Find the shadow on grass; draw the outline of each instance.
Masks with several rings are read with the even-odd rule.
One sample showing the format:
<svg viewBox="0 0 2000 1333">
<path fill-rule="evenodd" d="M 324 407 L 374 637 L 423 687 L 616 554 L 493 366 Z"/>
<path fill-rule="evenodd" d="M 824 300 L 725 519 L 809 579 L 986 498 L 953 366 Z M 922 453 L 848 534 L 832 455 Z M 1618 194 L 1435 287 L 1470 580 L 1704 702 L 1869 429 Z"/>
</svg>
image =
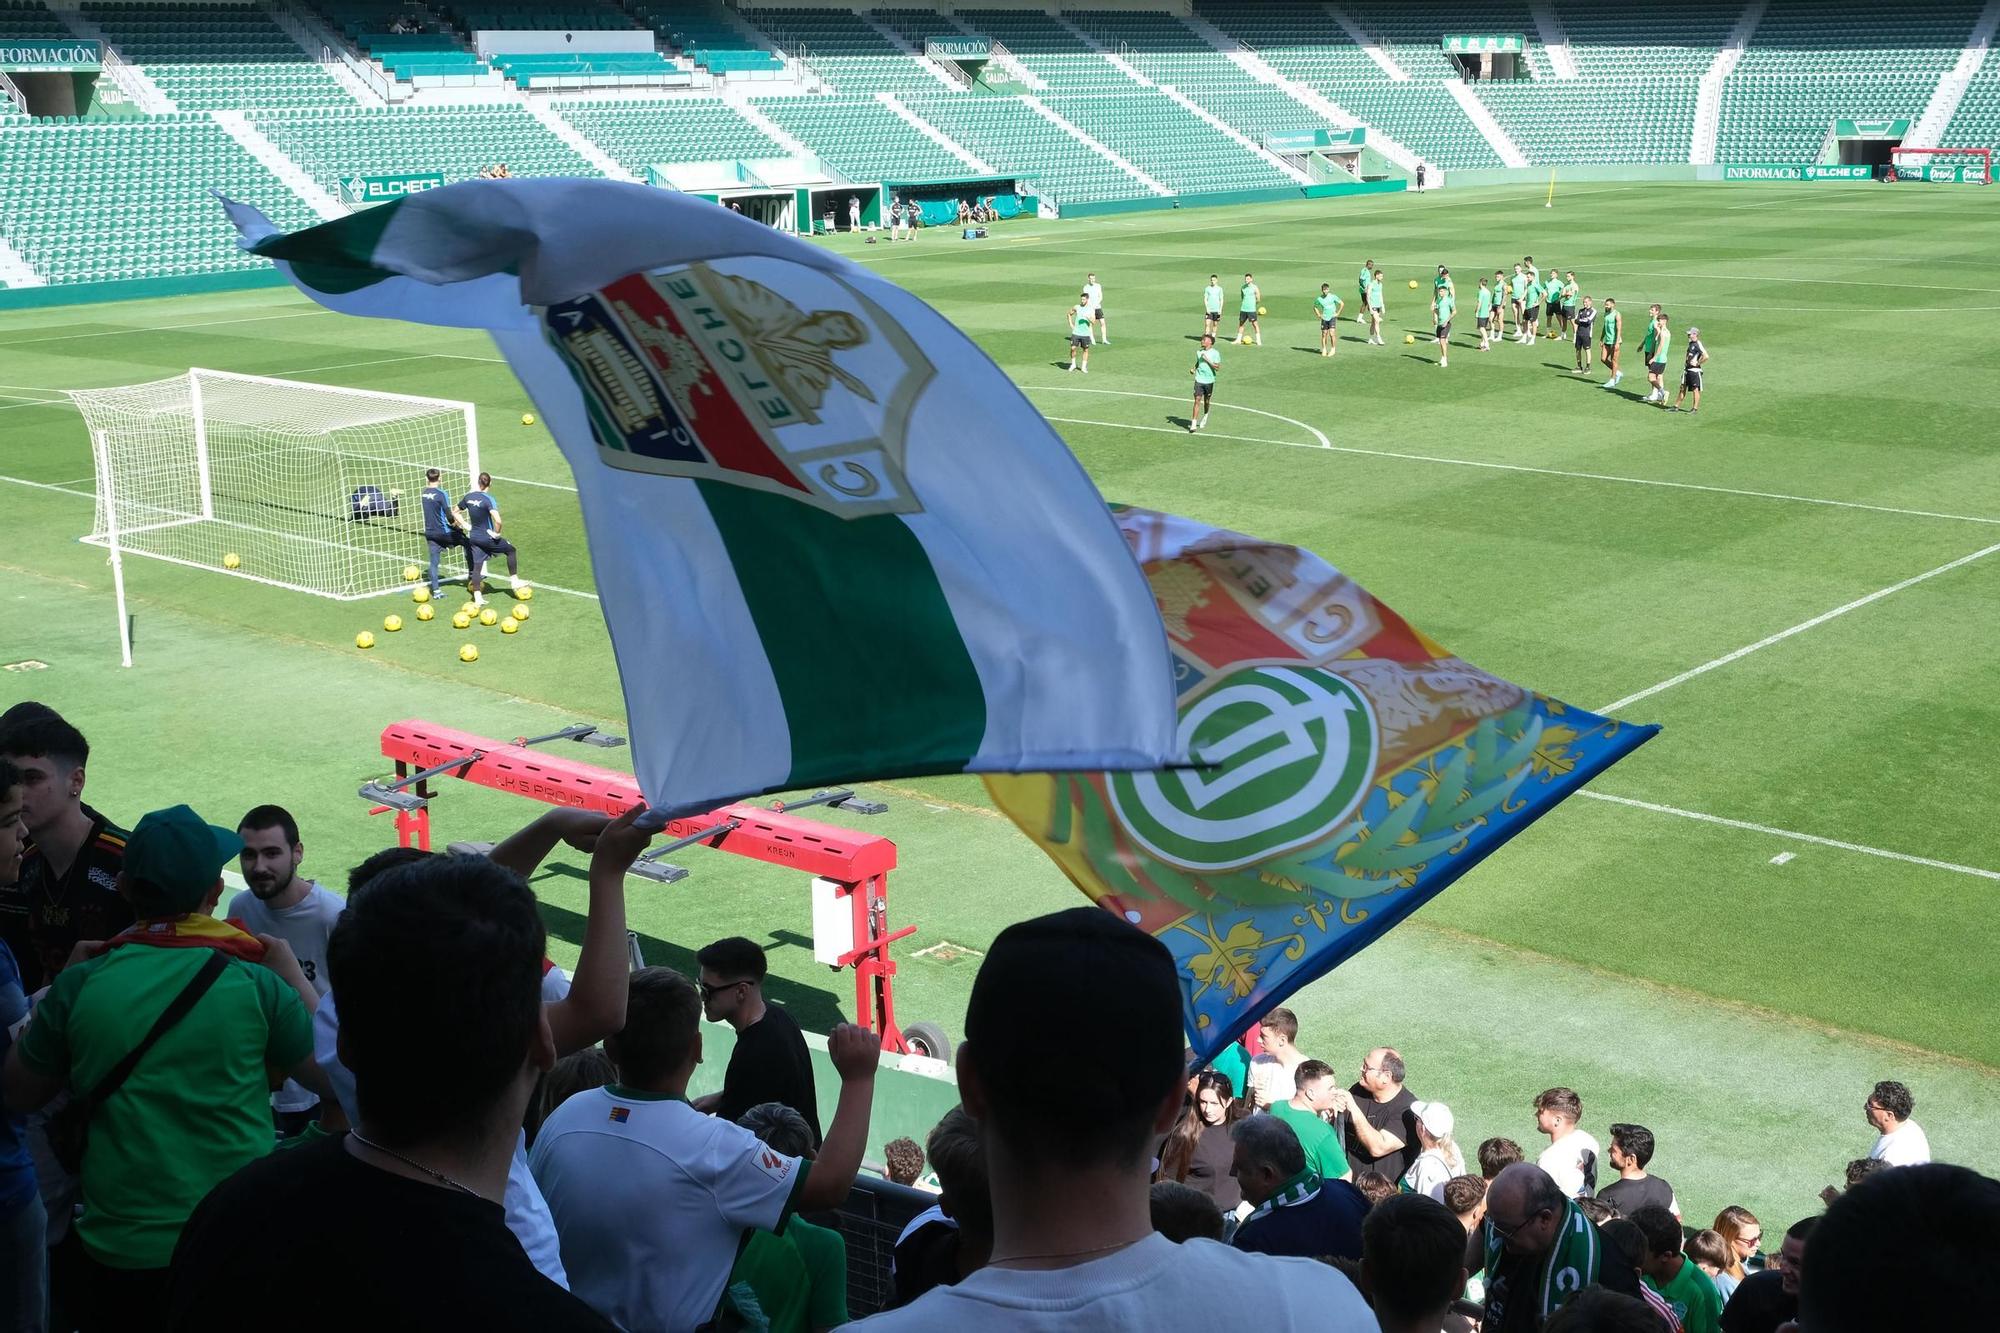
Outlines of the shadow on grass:
<svg viewBox="0 0 2000 1333">
<path fill-rule="evenodd" d="M 803 1029 L 825 1033 L 847 1018 L 837 994 L 793 981 L 775 973 L 766 976 L 763 988 L 766 998 L 782 1005 Z M 643 932 L 635 932 L 646 965 L 669 967 L 694 980 L 700 974 L 694 951 L 711 941 L 703 940 L 691 947 Z M 585 916 L 542 899 L 538 904 L 546 929 L 553 936 L 580 947 L 584 932 Z M 771 954 L 783 959 L 794 950 L 810 962 L 813 942 L 795 932 L 777 929 L 758 942 Z M 535 878 L 555 876 L 585 880 L 584 872 L 568 867 L 546 867 Z M 680 886 L 656 886 L 671 893 Z"/>
</svg>

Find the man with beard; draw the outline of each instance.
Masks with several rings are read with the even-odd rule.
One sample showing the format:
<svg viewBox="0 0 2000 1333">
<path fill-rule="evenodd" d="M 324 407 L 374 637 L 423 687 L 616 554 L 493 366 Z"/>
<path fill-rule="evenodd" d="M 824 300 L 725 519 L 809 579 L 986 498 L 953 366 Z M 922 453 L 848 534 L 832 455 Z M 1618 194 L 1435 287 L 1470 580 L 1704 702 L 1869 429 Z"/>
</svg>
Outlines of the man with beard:
<svg viewBox="0 0 2000 1333">
<path fill-rule="evenodd" d="M 225 915 L 253 934 L 278 936 L 289 944 L 309 985 L 324 999 L 330 988 L 325 961 L 328 941 L 345 905 L 343 899 L 297 872 L 304 852 L 296 821 L 283 807 L 267 804 L 252 808 L 239 822 L 237 833 L 244 843 L 239 866 L 248 887 L 231 898 Z M 317 1121 L 321 1110 L 318 1096 L 289 1078 L 272 1096 L 273 1119 L 281 1138 L 297 1135 Z"/>
</svg>

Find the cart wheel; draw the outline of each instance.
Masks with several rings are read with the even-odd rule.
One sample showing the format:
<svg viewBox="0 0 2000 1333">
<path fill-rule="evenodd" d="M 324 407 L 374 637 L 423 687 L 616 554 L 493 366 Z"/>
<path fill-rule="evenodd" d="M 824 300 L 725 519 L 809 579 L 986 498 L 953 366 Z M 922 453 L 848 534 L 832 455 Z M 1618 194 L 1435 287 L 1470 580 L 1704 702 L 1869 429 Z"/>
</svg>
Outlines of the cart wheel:
<svg viewBox="0 0 2000 1333">
<path fill-rule="evenodd" d="M 944 1030 L 937 1024 L 927 1021 L 920 1021 L 910 1025 L 903 1030 L 905 1042 L 911 1052 L 936 1059 L 949 1065 L 952 1057 L 952 1045 Z"/>
</svg>

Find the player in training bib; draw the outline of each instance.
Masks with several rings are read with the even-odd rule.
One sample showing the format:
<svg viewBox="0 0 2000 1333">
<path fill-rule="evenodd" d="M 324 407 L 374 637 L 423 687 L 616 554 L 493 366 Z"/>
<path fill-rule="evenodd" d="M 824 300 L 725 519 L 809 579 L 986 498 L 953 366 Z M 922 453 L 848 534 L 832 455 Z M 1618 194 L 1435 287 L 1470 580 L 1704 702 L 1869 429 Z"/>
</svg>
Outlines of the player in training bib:
<svg viewBox="0 0 2000 1333">
<path fill-rule="evenodd" d="M 1593 347 L 1592 340 L 1597 314 L 1590 296 L 1585 295 L 1576 309 L 1573 322 L 1574 328 L 1575 362 L 1574 374 L 1583 375 L 1589 372 Z"/>
<path fill-rule="evenodd" d="M 1495 270 L 1491 286 L 1492 308 L 1492 326 L 1490 332 L 1491 340 L 1496 344 L 1505 337 L 1505 316 L 1509 300 L 1509 287 L 1503 270 Z"/>
<path fill-rule="evenodd" d="M 1331 292 L 1330 284 L 1323 283 L 1319 294 L 1314 300 L 1313 305 L 1319 319 L 1321 332 L 1320 352 L 1323 357 L 1330 358 L 1337 354 L 1338 337 L 1337 320 L 1345 301 Z"/>
<path fill-rule="evenodd" d="M 1480 340 L 1478 350 L 1482 352 L 1489 350 L 1491 327 L 1496 308 L 1493 291 L 1483 276 L 1479 283 L 1477 294 L 1476 319 Z"/>
<path fill-rule="evenodd" d="M 1358 277 L 1357 323 L 1365 325 L 1368 321 L 1368 293 L 1374 273 L 1374 265 L 1372 259 L 1364 262 Z"/>
<path fill-rule="evenodd" d="M 484 605 L 485 566 L 490 558 L 496 555 L 505 556 L 511 587 L 518 592 L 523 585 L 518 575 L 518 552 L 516 547 L 502 535 L 503 521 L 497 503 L 490 494 L 491 475 L 482 471 L 477 480 L 477 488 L 467 493 L 458 503 L 467 520 L 468 557 L 477 559 L 471 577 L 475 605 Z"/>
<path fill-rule="evenodd" d="M 1103 306 L 1103 289 L 1094 272 L 1086 275 L 1084 294 L 1096 328 L 1096 340 L 1108 345 L 1108 327 Z"/>
<path fill-rule="evenodd" d="M 1240 291 L 1238 345 L 1249 345 L 1249 338 L 1254 335 L 1256 345 L 1261 345 L 1261 328 L 1259 322 L 1259 307 L 1261 293 L 1251 274 L 1246 273 Z"/>
<path fill-rule="evenodd" d="M 421 494 L 423 525 L 429 554 L 428 583 L 432 598 L 440 594 L 440 562 L 444 551 L 456 547 L 464 547 L 467 551 L 467 580 L 469 586 L 474 576 L 474 554 L 470 547 L 464 530 L 465 520 L 454 507 L 448 493 L 440 484 L 441 474 L 439 469 L 431 468 L 426 471 L 426 485 Z"/>
<path fill-rule="evenodd" d="M 1520 329 L 1518 339 L 1522 344 L 1532 344 L 1537 338 L 1541 307 L 1541 293 L 1539 279 L 1524 271 L 1519 278 L 1518 284 L 1520 292 Z"/>
<path fill-rule="evenodd" d="M 1211 274 L 1208 285 L 1204 288 L 1203 297 L 1204 335 L 1215 335 L 1218 331 L 1223 309 L 1224 292 L 1219 282 L 1219 275 Z"/>
<path fill-rule="evenodd" d="M 1544 313 L 1548 338 L 1553 341 L 1561 337 L 1564 329 L 1562 303 L 1563 280 L 1560 273 L 1551 268 L 1543 287 Z"/>
<path fill-rule="evenodd" d="M 1577 281 L 1573 271 L 1566 271 L 1562 292 L 1562 315 L 1565 328 L 1573 331 L 1577 313 L 1580 307 L 1580 285 Z"/>
<path fill-rule="evenodd" d="M 1384 345 L 1381 333 L 1386 310 L 1384 300 L 1384 276 L 1378 269 L 1372 272 L 1368 291 L 1367 302 L 1370 325 L 1369 344 Z"/>
<path fill-rule="evenodd" d="M 1702 389 L 1703 368 L 1708 357 L 1705 345 L 1700 339 L 1698 328 L 1691 325 L 1688 330 L 1682 387 L 1673 404 L 1674 411 L 1681 411 L 1681 403 L 1691 391 L 1693 398 L 1693 403 L 1689 414 L 1698 413 Z"/>
<path fill-rule="evenodd" d="M 1671 346 L 1671 334 L 1667 316 L 1658 304 L 1650 306 L 1651 322 L 1646 338 L 1642 343 L 1642 358 L 1647 365 L 1649 392 L 1645 401 L 1667 406 L 1663 378 Z"/>
<path fill-rule="evenodd" d="M 1620 364 L 1620 353 L 1622 346 L 1622 317 L 1613 298 L 1606 298 L 1602 316 L 1602 357 L 1604 367 L 1610 372 L 1610 376 L 1602 387 L 1609 389 L 1616 388 L 1622 375 Z"/>
<path fill-rule="evenodd" d="M 1073 372 L 1079 369 L 1088 374 L 1088 362 L 1093 342 L 1089 301 L 1089 294 L 1085 292 L 1079 296 L 1077 303 L 1070 308 L 1065 319 L 1070 341 L 1068 370 Z"/>
<path fill-rule="evenodd" d="M 1190 373 L 1194 380 L 1192 405 L 1188 429 L 1191 434 L 1206 424 L 1211 405 L 1218 370 L 1222 360 L 1213 334 L 1204 334 L 1195 356 L 1195 361 Z"/>
<path fill-rule="evenodd" d="M 1455 298 L 1450 288 L 1439 288 L 1435 300 L 1435 335 L 1440 354 L 1439 364 L 1441 368 L 1448 366 L 1448 349 L 1452 318 L 1455 311 Z"/>
</svg>

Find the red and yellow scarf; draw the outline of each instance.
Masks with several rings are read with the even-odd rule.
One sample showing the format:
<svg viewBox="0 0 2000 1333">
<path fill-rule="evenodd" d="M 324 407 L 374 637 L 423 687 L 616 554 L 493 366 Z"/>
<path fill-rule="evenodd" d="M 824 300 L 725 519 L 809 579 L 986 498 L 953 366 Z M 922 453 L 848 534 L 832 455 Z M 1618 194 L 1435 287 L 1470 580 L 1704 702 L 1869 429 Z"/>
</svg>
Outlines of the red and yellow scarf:
<svg viewBox="0 0 2000 1333">
<path fill-rule="evenodd" d="M 109 941 L 109 949 L 132 944 L 171 948 L 210 948 L 249 962 L 261 963 L 266 951 L 262 942 L 245 930 L 238 919 L 220 920 L 206 915 L 188 914 L 183 916 L 141 919 Z"/>
</svg>

